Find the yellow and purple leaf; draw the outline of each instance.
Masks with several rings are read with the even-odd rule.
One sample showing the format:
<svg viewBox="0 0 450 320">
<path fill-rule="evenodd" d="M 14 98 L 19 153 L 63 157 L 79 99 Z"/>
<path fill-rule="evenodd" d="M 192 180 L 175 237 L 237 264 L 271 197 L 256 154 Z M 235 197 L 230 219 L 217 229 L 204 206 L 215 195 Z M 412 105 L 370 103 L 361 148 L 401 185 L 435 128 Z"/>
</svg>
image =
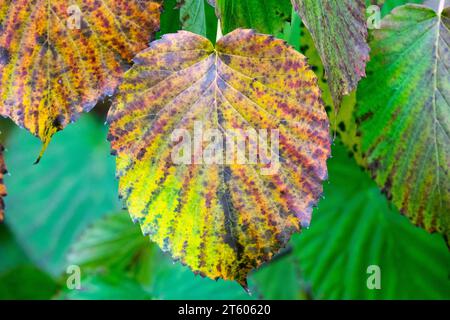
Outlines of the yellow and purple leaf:
<svg viewBox="0 0 450 320">
<path fill-rule="evenodd" d="M 287 243 L 292 233 L 310 225 L 312 209 L 322 195 L 322 181 L 327 178 L 326 161 L 330 154 L 329 122 L 321 100 L 317 79 L 306 62 L 306 58 L 282 41 L 250 30 L 238 29 L 221 38 L 215 46 L 206 38 L 186 31 L 165 35 L 136 57 L 134 66 L 127 72 L 108 116 L 110 127 L 109 137 L 113 152 L 117 157 L 117 175 L 119 179 L 119 192 L 135 222 L 139 222 L 143 231 L 165 251 L 189 266 L 193 271 L 209 277 L 236 280 L 245 287 L 248 272 L 272 258 Z M 232 130 L 271 135 L 271 144 L 266 155 L 258 154 L 258 161 L 239 162 L 226 156 L 230 146 L 226 139 L 220 142 L 220 134 L 227 138 Z M 181 142 L 190 138 L 173 139 L 174 132 L 184 130 L 193 134 L 200 123 L 204 132 L 200 141 L 183 151 L 189 161 L 182 163 L 175 162 L 172 155 Z M 224 146 L 226 150 L 219 150 L 213 161 L 206 161 L 206 152 L 213 144 Z M 249 133 L 247 141 L 249 149 L 262 140 Z M 265 170 L 274 163 L 279 163 L 278 169 L 269 173 Z M 213 137 L 205 137 L 207 131 L 221 133 Z M 278 155 L 274 147 L 275 140 L 279 140 Z M 278 132 L 278 139 L 273 138 L 272 132 Z M 274 161 L 266 162 L 268 156 Z"/>
<path fill-rule="evenodd" d="M 159 27 L 160 1 L 116 0 L 100 1 L 96 0 L 80 1 L 52 0 L 0 0 L 0 114 L 11 119 L 20 126 L 25 128 L 43 141 L 45 149 L 53 134 L 77 119 L 80 114 L 93 108 L 99 99 L 114 92 L 128 64 L 136 53 L 146 48 L 151 37 Z"/>
</svg>

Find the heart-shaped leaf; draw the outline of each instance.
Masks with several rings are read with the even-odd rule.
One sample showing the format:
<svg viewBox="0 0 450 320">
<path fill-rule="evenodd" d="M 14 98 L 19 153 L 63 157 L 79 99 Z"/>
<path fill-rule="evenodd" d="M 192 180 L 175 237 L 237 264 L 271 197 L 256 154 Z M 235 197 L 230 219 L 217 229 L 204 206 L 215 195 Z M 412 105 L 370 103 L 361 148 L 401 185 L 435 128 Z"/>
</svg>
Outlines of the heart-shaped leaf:
<svg viewBox="0 0 450 320">
<path fill-rule="evenodd" d="M 322 191 L 322 180 L 327 177 L 326 160 L 330 153 L 329 123 L 321 101 L 316 77 L 307 64 L 305 57 L 280 40 L 248 30 L 239 29 L 220 39 L 215 47 L 205 38 L 185 31 L 165 36 L 135 58 L 135 65 L 126 75 L 108 117 L 112 149 L 117 155 L 117 171 L 120 196 L 124 198 L 133 220 L 140 223 L 144 233 L 149 235 L 164 251 L 170 251 L 175 259 L 180 259 L 195 271 L 212 278 L 235 279 L 245 286 L 248 272 L 270 258 L 287 243 L 292 233 L 309 224 L 313 205 L 318 201 Z"/>
<path fill-rule="evenodd" d="M 381 23 L 381 29 L 373 31 L 374 38 L 371 43 L 372 51 L 372 59 L 368 66 L 369 77 L 361 82 L 358 92 L 359 115 L 361 119 L 362 147 L 367 154 L 368 165 L 377 183 L 387 194 L 394 204 L 416 224 L 431 232 L 439 231 L 448 238 L 450 234 L 450 116 L 450 58 L 449 54 L 450 32 L 450 7 L 438 15 L 433 9 L 418 5 L 406 5 L 393 10 L 392 14 L 385 17 Z"/>
<path fill-rule="evenodd" d="M 366 42 L 367 32 L 365 13 L 365 5 L 364 0 L 291 0 L 294 7 L 311 33 L 325 69 L 328 82 L 335 105 L 338 109 L 343 95 L 347 95 L 356 88 L 360 79 L 365 76 L 365 67 L 369 57 L 369 48 Z"/>
<path fill-rule="evenodd" d="M 15 0 L 0 0 L 0 114 L 9 117 L 38 137 L 47 145 L 52 135 L 77 119 L 80 113 L 89 111 L 101 97 L 112 94 L 119 82 L 128 63 L 136 53 L 145 48 L 151 35 L 159 26 L 160 5 L 157 1 L 147 0 L 72 1 L 60 0 L 43 1 Z"/>
</svg>

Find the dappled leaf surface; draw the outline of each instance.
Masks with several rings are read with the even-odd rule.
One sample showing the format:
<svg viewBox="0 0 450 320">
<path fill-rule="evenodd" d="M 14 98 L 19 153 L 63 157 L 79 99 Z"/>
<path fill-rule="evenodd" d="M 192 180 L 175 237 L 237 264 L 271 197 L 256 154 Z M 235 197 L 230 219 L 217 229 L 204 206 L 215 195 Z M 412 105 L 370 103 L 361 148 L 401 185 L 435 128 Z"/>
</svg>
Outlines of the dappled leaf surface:
<svg viewBox="0 0 450 320">
<path fill-rule="evenodd" d="M 321 181 L 327 177 L 326 163 L 330 150 L 329 126 L 315 75 L 309 68 L 304 57 L 280 40 L 248 30 L 236 30 L 219 40 L 215 48 L 206 38 L 184 31 L 165 36 L 135 58 L 135 65 L 127 74 L 108 117 L 112 149 L 117 155 L 117 174 L 120 180 L 119 189 L 133 219 L 141 224 L 144 233 L 148 235 L 165 251 L 170 251 L 175 259 L 180 259 L 195 271 L 212 278 L 235 279 L 245 286 L 247 273 L 271 257 L 289 240 L 291 233 L 309 224 L 312 208 L 322 193 Z M 262 163 L 238 164 L 234 161 L 190 164 L 175 164 L 171 158 L 175 145 L 171 138 L 173 130 L 183 128 L 191 132 L 197 120 L 201 122 L 205 130 L 214 129 L 223 134 L 232 129 L 251 130 L 278 130 L 280 169 L 272 174 L 261 174 L 268 166 Z M 194 159 L 198 159 L 207 142 L 194 148 Z"/>
<path fill-rule="evenodd" d="M 359 115 L 361 119 L 362 145 L 363 151 L 367 153 L 369 167 L 377 183 L 400 210 L 409 217 L 412 222 L 432 232 L 439 231 L 449 238 L 450 226 L 450 146 L 449 142 L 450 128 L 450 76 L 449 72 L 450 64 L 449 52 L 450 34 L 450 9 L 445 10 L 441 17 L 434 10 L 418 5 L 408 5 L 395 9 L 392 13 L 382 20 L 381 29 L 374 31 L 374 38 L 371 44 L 373 52 L 372 59 L 368 66 L 369 77 L 361 83 L 358 93 Z"/>
<path fill-rule="evenodd" d="M 341 102 L 342 96 L 348 94 L 355 89 L 360 79 L 365 76 L 365 69 L 366 63 L 369 58 L 369 48 L 366 42 L 367 32 L 365 13 L 365 5 L 364 0 L 292 0 L 295 9 L 300 15 L 303 21 L 311 33 L 325 69 L 328 82 L 335 106 L 338 108 Z"/>
<path fill-rule="evenodd" d="M 47 143 L 55 132 L 62 129 L 68 124 L 76 120 L 80 113 L 89 111 L 103 95 L 111 95 L 117 86 L 127 64 L 136 53 L 145 48 L 151 35 L 159 26 L 160 4 L 155 1 L 119 0 L 97 1 L 77 1 L 53 0 L 49 1 L 9 0 L 0 0 L 0 114 L 7 116 Z"/>
</svg>

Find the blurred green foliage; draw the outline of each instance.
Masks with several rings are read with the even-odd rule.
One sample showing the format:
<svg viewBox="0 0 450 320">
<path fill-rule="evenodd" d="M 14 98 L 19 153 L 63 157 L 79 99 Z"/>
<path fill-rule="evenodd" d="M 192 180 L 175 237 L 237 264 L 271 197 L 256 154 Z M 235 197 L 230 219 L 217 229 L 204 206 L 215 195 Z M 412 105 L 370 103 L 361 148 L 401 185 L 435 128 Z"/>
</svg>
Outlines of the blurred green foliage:
<svg viewBox="0 0 450 320">
<path fill-rule="evenodd" d="M 441 236 L 429 234 L 412 225 L 391 206 L 367 174 L 359 168 L 337 140 L 333 146 L 333 158 L 329 160 L 329 182 L 325 184 L 324 197 L 315 210 L 310 229 L 294 236 L 289 245 L 276 257 L 251 275 L 249 285 L 252 295 L 248 295 L 238 284 L 221 280 L 215 281 L 196 276 L 186 267 L 172 260 L 144 237 L 125 211 L 120 211 L 120 203 L 116 197 L 117 183 L 114 177 L 114 160 L 109 154 L 109 146 L 106 140 L 106 128 L 95 115 L 89 114 L 56 135 L 39 166 L 32 165 L 40 149 L 40 142 L 22 129 L 12 128 L 9 121 L 1 121 L 2 139 L 7 146 L 6 159 L 11 177 L 5 178 L 8 188 L 6 225 L 0 226 L 0 299 L 290 299 L 450 299 L 450 254 Z M 177 0 L 167 0 L 165 4 L 159 35 L 180 30 L 182 26 Z M 294 12 L 289 22 L 284 22 L 282 33 L 277 34 L 300 50 L 300 21 Z M 82 290 L 69 290 L 66 285 L 67 275 L 66 270 L 69 265 L 80 265 Z M 381 290 L 367 289 L 367 268 L 371 265 L 379 265 L 381 272 Z M 382 10 L 383 15 L 406 1 L 386 0 Z M 209 19 L 212 8 L 205 3 Z M 191 21 L 190 28 L 198 25 L 198 21 Z M 212 38 L 212 31 L 207 32 L 207 37 Z"/>
</svg>

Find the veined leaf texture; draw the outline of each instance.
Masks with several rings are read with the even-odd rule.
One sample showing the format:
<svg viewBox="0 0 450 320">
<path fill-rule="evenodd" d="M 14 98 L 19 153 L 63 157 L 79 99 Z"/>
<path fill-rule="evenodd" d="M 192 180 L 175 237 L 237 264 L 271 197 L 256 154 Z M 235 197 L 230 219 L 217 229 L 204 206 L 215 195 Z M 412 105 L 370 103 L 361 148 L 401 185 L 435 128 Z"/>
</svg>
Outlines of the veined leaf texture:
<svg viewBox="0 0 450 320">
<path fill-rule="evenodd" d="M 378 184 L 402 213 L 406 214 L 414 224 L 421 226 L 431 232 L 440 232 L 449 239 L 450 231 L 450 151 L 449 146 L 450 124 L 450 76 L 449 72 L 450 64 L 449 46 L 450 40 L 450 7 L 439 13 L 425 6 L 411 4 L 397 8 L 382 20 L 380 29 L 373 32 L 371 63 L 367 64 L 370 76 L 361 83 L 357 93 L 358 103 L 358 114 L 361 121 L 362 149 L 367 155 L 368 166 Z"/>
<path fill-rule="evenodd" d="M 119 178 L 119 191 L 134 221 L 139 222 L 143 231 L 165 251 L 170 251 L 174 259 L 179 259 L 197 272 L 212 278 L 235 279 L 245 287 L 248 272 L 268 260 L 286 244 L 291 234 L 309 225 L 312 209 L 322 194 L 322 182 L 327 176 L 326 161 L 330 154 L 329 123 L 322 103 L 316 77 L 307 64 L 305 57 L 280 40 L 250 30 L 238 29 L 221 38 L 215 46 L 204 37 L 185 31 L 165 35 L 134 59 L 135 65 L 127 73 L 108 116 L 110 127 L 109 139 L 117 159 L 117 174 Z M 266 157 L 258 154 L 259 158 L 242 164 L 236 157 L 231 161 L 226 157 L 230 144 L 220 139 L 234 130 L 249 132 L 248 146 L 261 142 L 253 133 L 270 136 Z M 204 139 L 186 148 L 188 162 L 174 163 L 173 153 L 180 141 L 190 141 L 189 134 L 173 139 L 173 133 L 179 130 L 186 130 L 194 135 L 200 123 Z M 211 145 L 225 145 L 227 150 L 217 149 L 213 161 L 206 159 L 206 153 L 211 150 Z M 278 153 L 273 145 L 279 140 Z M 259 161 L 268 157 L 271 161 Z M 278 137 L 271 135 L 275 130 Z"/>
<path fill-rule="evenodd" d="M 99 99 L 113 93 L 133 56 L 146 47 L 153 34 L 159 27 L 160 1 L 144 0 L 89 0 L 77 1 L 55 0 L 0 0 L 0 114 L 6 116 L 38 137 L 47 145 L 52 135 L 77 119 L 80 114 L 93 108 Z"/>
</svg>

